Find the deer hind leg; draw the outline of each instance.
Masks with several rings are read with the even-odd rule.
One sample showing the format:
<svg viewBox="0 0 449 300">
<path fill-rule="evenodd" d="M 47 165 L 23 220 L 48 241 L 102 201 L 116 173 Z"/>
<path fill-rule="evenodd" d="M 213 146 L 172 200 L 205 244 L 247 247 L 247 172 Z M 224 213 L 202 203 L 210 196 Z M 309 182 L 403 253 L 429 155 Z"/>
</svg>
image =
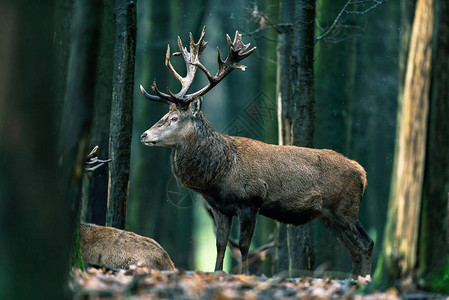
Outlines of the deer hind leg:
<svg viewBox="0 0 449 300">
<path fill-rule="evenodd" d="M 364 251 L 361 260 L 361 264 L 360 262 L 362 272 L 360 272 L 360 275 L 363 276 L 370 275 L 372 262 L 371 261 L 373 248 L 374 246 L 374 242 L 368 234 L 364 229 L 360 221 L 358 219 L 355 224 L 356 231 L 358 232 L 358 236 L 362 244 L 362 248 Z M 363 270 L 367 270 L 364 273 Z"/>
<path fill-rule="evenodd" d="M 328 218 L 321 221 L 334 233 L 336 237 L 348 251 L 351 257 L 352 263 L 352 273 L 355 275 L 365 276 L 370 275 L 371 269 L 371 257 L 374 244 L 373 240 L 369 236 L 363 228 L 358 219 L 354 224 L 349 223 L 341 218 Z"/>
</svg>

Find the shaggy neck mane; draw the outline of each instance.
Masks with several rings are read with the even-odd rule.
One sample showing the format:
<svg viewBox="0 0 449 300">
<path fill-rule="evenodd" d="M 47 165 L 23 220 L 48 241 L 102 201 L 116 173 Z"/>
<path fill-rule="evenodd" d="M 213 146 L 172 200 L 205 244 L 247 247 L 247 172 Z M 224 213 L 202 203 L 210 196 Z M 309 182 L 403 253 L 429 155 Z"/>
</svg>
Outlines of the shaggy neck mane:
<svg viewBox="0 0 449 300">
<path fill-rule="evenodd" d="M 194 133 L 185 140 L 183 144 L 177 146 L 173 149 L 171 157 L 171 163 L 173 172 L 178 180 L 185 186 L 192 189 L 200 191 L 219 183 L 220 179 L 224 176 L 231 167 L 235 151 L 233 142 L 230 138 L 215 131 L 202 113 L 196 121 L 194 125 L 195 126 Z"/>
</svg>

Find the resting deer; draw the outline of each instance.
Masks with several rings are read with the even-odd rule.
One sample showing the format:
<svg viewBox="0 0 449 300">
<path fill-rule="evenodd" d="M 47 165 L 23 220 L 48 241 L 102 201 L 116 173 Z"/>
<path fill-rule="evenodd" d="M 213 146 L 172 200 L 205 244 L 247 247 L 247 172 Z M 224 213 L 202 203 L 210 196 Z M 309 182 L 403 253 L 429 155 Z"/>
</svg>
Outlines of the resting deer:
<svg viewBox="0 0 449 300">
<path fill-rule="evenodd" d="M 102 226 L 81 222 L 80 225 L 80 236 L 82 257 L 85 265 L 94 265 L 103 267 L 114 268 L 129 269 L 131 265 L 140 266 L 144 266 L 152 269 L 163 270 L 174 270 L 175 266 L 166 251 L 155 241 L 147 237 L 141 236 L 129 231 L 121 230 L 111 227 Z"/>
<path fill-rule="evenodd" d="M 185 78 L 178 74 L 170 62 L 170 46 L 167 50 L 165 64 L 169 71 L 181 84 L 181 89 L 176 95 L 167 88 L 167 93 L 161 92 L 154 81 L 152 87 L 154 95 L 148 94 L 141 85 L 141 91 L 149 100 L 170 104 L 169 112 L 150 128 L 141 135 L 141 142 L 148 146 L 166 146 L 172 148 L 171 161 L 172 171 L 179 182 L 186 187 L 201 194 L 211 208 L 217 230 L 217 254 L 215 270 L 222 270 L 225 250 L 228 240 L 233 216 L 238 216 L 240 228 L 239 246 L 242 256 L 243 265 L 247 266 L 247 257 L 258 213 L 285 223 L 297 225 L 309 222 L 317 218 L 334 233 L 348 251 L 352 259 L 354 275 L 370 275 L 373 242 L 363 228 L 358 219 L 359 207 L 364 190 L 367 184 L 365 171 L 358 163 L 330 150 L 322 150 L 291 146 L 272 145 L 246 138 L 223 135 L 214 130 L 201 111 L 202 97 L 234 69 L 245 70 L 245 66 L 238 64 L 241 60 L 249 56 L 255 49 L 248 50 L 249 44 L 242 43 L 242 36 L 237 31 L 233 42 L 227 34 L 229 49 L 228 57 L 223 61 L 217 47 L 218 70 L 214 77 L 202 64 L 199 59 L 208 42 L 204 42 L 205 29 L 204 27 L 197 44 L 190 33 L 190 52 L 183 46 L 181 40 L 178 36 L 178 44 L 180 51 L 172 55 L 182 55 L 186 63 L 187 73 Z M 198 91 L 187 94 L 198 68 L 207 76 L 208 84 Z"/>
</svg>

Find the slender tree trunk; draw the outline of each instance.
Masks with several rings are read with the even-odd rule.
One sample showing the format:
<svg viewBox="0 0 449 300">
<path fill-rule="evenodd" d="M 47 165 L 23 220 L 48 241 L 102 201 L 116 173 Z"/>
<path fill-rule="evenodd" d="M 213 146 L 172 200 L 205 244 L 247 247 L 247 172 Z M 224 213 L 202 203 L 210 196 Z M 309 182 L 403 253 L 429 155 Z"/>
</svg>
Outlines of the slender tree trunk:
<svg viewBox="0 0 449 300">
<path fill-rule="evenodd" d="M 433 0 L 418 0 L 417 3 L 410 44 L 401 113 L 399 117 L 398 127 L 399 133 L 398 146 L 395 155 L 396 163 L 393 171 L 392 186 L 383 250 L 375 276 L 375 283 L 379 286 L 391 285 L 395 280 L 399 280 L 404 288 L 413 288 L 414 281 L 413 276 L 416 269 L 417 259 L 418 226 L 419 226 L 424 165 L 426 136 L 427 114 L 429 103 L 429 92 L 431 73 L 432 34 L 433 28 Z"/>
<path fill-rule="evenodd" d="M 314 37 L 315 19 L 315 0 L 297 0 L 295 10 L 296 15 L 295 20 L 291 63 L 292 73 L 292 94 L 294 106 L 292 135 L 293 137 L 292 144 L 297 146 L 308 147 L 313 147 L 314 124 L 315 120 L 314 109 L 315 100 L 314 99 L 314 45 L 315 41 Z"/>
<path fill-rule="evenodd" d="M 291 129 L 292 123 L 292 88 L 291 81 L 292 75 L 290 70 L 291 48 L 293 40 L 293 21 L 294 11 L 292 11 L 294 4 L 293 0 L 283 0 L 279 2 L 279 23 L 283 25 L 279 27 L 277 51 L 277 71 L 276 88 L 278 111 L 278 137 L 280 145 L 292 145 Z M 275 258 L 273 268 L 275 274 L 289 270 L 288 246 L 287 239 L 287 228 L 286 224 L 278 223 L 276 230 L 276 235 Z"/>
<path fill-rule="evenodd" d="M 89 150 L 98 145 L 100 149 L 98 157 L 105 159 L 109 158 L 109 135 L 110 119 L 112 96 L 112 82 L 114 58 L 115 32 L 115 17 L 114 6 L 111 4 L 105 4 L 102 8 L 100 18 L 100 28 L 96 78 L 95 93 L 95 99 L 93 109 L 92 129 L 90 133 Z M 83 210 L 85 210 L 85 221 L 101 225 L 105 225 L 108 189 L 108 164 L 106 164 L 94 172 L 84 175 L 83 182 Z"/>
<path fill-rule="evenodd" d="M 315 121 L 314 108 L 315 103 L 314 96 L 314 48 L 315 38 L 314 34 L 315 22 L 315 0 L 301 0 L 296 2 L 295 13 L 295 23 L 291 65 L 292 71 L 292 95 L 294 106 L 292 130 L 292 144 L 296 146 L 313 147 L 314 121 Z M 295 270 L 311 270 L 314 264 L 313 241 L 313 227 L 311 223 L 299 226 L 287 225 L 287 240 L 289 252 L 290 264 L 289 270 L 292 275 Z"/>
<path fill-rule="evenodd" d="M 113 90 L 111 112 L 109 153 L 112 160 L 109 166 L 109 185 L 106 222 L 107 226 L 112 226 L 121 229 L 125 229 L 129 186 L 130 158 L 130 151 L 132 131 L 132 110 L 136 38 L 136 5 L 134 0 L 117 0 L 116 5 L 116 35 L 113 84 Z"/>
<path fill-rule="evenodd" d="M 285 19 L 289 24 L 289 20 L 294 20 L 291 33 L 287 32 L 280 36 L 278 53 L 279 57 L 278 82 L 278 98 L 280 143 L 308 147 L 313 147 L 314 119 L 314 77 L 313 62 L 314 48 L 315 0 L 304 0 L 294 2 L 286 1 L 281 3 L 281 20 Z M 313 228 L 311 224 L 297 226 L 287 225 L 287 231 L 286 238 L 289 257 L 289 271 L 292 276 L 296 270 L 313 269 Z M 282 243 L 278 243 L 278 256 L 281 249 Z M 289 81 L 290 87 L 286 86 Z"/>
<path fill-rule="evenodd" d="M 449 59 L 449 5 L 447 1 L 435 0 L 435 14 L 434 51 L 432 55 L 432 81 L 427 144 L 422 211 L 420 228 L 419 267 L 419 277 L 427 279 L 424 284 L 433 289 L 433 275 L 448 263 L 448 230 L 447 226 L 448 216 L 449 174 L 449 131 Z"/>
<path fill-rule="evenodd" d="M 294 11 L 292 11 L 295 6 L 293 0 L 282 0 L 279 4 L 279 13 L 280 11 L 279 22 L 281 25 L 279 28 L 277 52 L 277 79 L 276 84 L 278 112 L 278 129 L 279 145 L 292 145 L 292 122 L 293 118 L 292 111 L 293 111 L 292 104 L 292 86 L 291 61 L 293 37 L 293 25 Z"/>
</svg>

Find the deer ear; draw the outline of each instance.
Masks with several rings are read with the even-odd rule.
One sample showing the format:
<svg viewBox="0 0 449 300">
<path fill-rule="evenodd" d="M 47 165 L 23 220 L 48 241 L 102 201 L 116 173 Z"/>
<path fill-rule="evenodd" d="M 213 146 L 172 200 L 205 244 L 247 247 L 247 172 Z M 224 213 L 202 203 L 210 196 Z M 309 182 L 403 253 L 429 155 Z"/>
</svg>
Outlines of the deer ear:
<svg viewBox="0 0 449 300">
<path fill-rule="evenodd" d="M 198 97 L 191 102 L 189 106 L 189 109 L 194 117 L 198 117 L 199 114 L 201 110 L 203 97 Z"/>
</svg>

